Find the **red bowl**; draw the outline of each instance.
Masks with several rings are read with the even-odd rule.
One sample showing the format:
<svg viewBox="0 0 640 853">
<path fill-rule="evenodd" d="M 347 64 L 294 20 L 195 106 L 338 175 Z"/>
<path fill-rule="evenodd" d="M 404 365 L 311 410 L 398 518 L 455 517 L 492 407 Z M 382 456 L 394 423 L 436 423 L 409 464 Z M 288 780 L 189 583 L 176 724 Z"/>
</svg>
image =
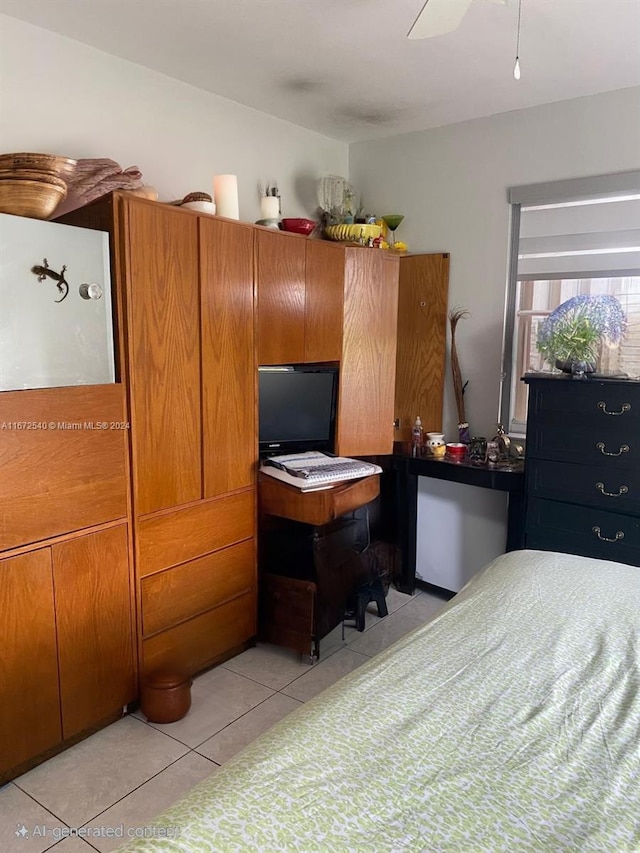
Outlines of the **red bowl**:
<svg viewBox="0 0 640 853">
<path fill-rule="evenodd" d="M 302 218 L 282 218 L 282 226 L 283 230 L 288 232 L 306 235 L 309 235 L 314 229 L 317 223 L 313 220 Z"/>
</svg>

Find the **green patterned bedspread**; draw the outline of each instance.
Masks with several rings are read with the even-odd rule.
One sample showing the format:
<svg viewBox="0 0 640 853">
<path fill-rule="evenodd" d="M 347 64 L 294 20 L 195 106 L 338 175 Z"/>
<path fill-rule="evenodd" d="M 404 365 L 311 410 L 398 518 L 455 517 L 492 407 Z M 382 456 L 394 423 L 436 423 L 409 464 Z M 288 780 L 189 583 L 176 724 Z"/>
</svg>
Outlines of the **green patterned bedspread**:
<svg viewBox="0 0 640 853">
<path fill-rule="evenodd" d="M 552 553 L 516 552 L 501 557 L 481 573 L 432 620 L 304 706 L 257 740 L 154 823 L 180 829 L 178 838 L 136 841 L 122 849 L 150 853 L 221 851 L 325 853 L 403 851 L 465 853 L 588 852 L 625 853 L 640 849 L 640 568 Z"/>
</svg>

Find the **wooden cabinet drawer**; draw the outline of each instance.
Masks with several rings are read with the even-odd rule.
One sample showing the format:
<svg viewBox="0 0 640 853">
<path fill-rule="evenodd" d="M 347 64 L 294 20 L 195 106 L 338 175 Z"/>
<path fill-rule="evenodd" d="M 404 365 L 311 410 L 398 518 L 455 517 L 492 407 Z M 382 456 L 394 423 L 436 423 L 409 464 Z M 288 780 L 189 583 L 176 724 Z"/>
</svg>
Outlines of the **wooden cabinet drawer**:
<svg viewBox="0 0 640 853">
<path fill-rule="evenodd" d="M 173 568 L 145 577 L 141 586 L 143 634 L 147 636 L 159 632 L 215 607 L 240 595 L 256 589 L 255 544 L 251 539 Z"/>
<path fill-rule="evenodd" d="M 256 635 L 256 593 L 251 592 L 143 641 L 143 668 L 146 673 L 161 668 L 175 668 L 192 674 L 229 656 L 230 651 L 239 647 Z"/>
<path fill-rule="evenodd" d="M 251 488 L 245 491 L 208 501 L 204 501 L 175 511 L 141 519 L 138 528 L 138 538 L 139 556 L 138 573 L 141 577 L 202 556 L 253 536 L 255 531 L 255 489 Z"/>
<path fill-rule="evenodd" d="M 532 497 L 545 498 L 581 504 L 616 512 L 640 514 L 640 467 L 637 471 L 604 465 L 596 466 L 588 466 L 567 462 L 553 462 L 545 460 L 530 459 L 527 468 L 527 492 Z"/>
<path fill-rule="evenodd" d="M 542 422 L 537 419 L 530 419 L 527 434 L 527 459 L 535 458 L 579 463 L 589 466 L 600 466 L 604 469 L 621 468 L 631 468 L 640 469 L 640 430 L 629 423 L 620 421 L 599 423 L 590 418 L 582 422 L 568 423 L 566 414 L 556 423 L 550 421 Z"/>
<path fill-rule="evenodd" d="M 640 518 L 597 509 L 535 498 L 531 498 L 529 502 L 525 533 L 526 537 L 525 546 L 530 549 L 552 550 L 589 556 L 640 566 Z"/>
<path fill-rule="evenodd" d="M 629 432 L 640 430 L 640 385 L 636 383 L 605 383 L 592 380 L 577 381 L 568 379 L 562 380 L 556 378 L 543 381 L 539 381 L 532 385 L 529 403 L 529 411 L 532 416 L 546 420 L 559 416 L 566 425 L 568 417 L 571 422 L 582 421 L 586 418 L 596 426 L 616 422 L 630 427 Z"/>
</svg>

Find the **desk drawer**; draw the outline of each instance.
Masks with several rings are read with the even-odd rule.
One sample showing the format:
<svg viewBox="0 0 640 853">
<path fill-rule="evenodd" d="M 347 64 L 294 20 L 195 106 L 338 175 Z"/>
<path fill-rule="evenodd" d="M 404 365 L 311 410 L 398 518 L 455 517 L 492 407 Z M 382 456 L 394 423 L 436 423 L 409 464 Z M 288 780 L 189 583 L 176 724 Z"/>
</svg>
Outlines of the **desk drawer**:
<svg viewBox="0 0 640 853">
<path fill-rule="evenodd" d="M 542 380 L 532 384 L 529 405 L 529 413 L 534 417 L 546 420 L 558 414 L 565 423 L 582 422 L 586 419 L 598 426 L 616 422 L 628 426 L 630 433 L 640 430 L 640 387 L 639 383 L 617 384 L 598 383 L 592 380 L 576 381 L 578 380 Z"/>
<path fill-rule="evenodd" d="M 565 415 L 562 420 L 541 422 L 537 419 L 530 419 L 527 434 L 527 459 L 541 459 L 580 463 L 589 466 L 601 467 L 604 471 L 617 468 L 631 469 L 640 472 L 640 430 L 632 427 L 629 423 L 612 422 L 594 423 L 592 419 L 579 423 L 568 423 Z"/>
<path fill-rule="evenodd" d="M 614 512 L 630 513 L 640 515 L 640 470 L 624 469 L 605 465 L 597 466 L 589 466 L 568 462 L 553 462 L 544 460 L 530 459 L 527 468 L 527 491 L 530 496 L 570 502 L 603 509 Z"/>
<path fill-rule="evenodd" d="M 636 565 L 640 565 L 640 518 L 556 501 L 532 498 L 529 500 L 525 534 L 525 547 L 531 549 L 554 550 L 559 552 L 572 553 Z"/>
</svg>

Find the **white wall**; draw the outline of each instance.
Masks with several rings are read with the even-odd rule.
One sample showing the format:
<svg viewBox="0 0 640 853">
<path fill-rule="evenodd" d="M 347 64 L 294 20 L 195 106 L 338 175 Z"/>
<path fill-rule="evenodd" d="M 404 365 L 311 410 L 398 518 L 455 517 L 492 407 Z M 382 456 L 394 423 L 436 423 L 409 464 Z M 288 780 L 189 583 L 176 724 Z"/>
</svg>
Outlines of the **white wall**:
<svg viewBox="0 0 640 853">
<path fill-rule="evenodd" d="M 459 353 L 464 378 L 470 379 L 466 398 L 467 416 L 475 434 L 493 435 L 498 404 L 504 303 L 508 254 L 509 209 L 506 192 L 509 186 L 637 169 L 640 165 L 640 87 L 542 106 L 420 132 L 350 146 L 350 179 L 364 197 L 366 209 L 382 213 L 403 213 L 406 218 L 396 233 L 414 251 L 451 252 L 450 305 L 464 305 L 473 315 L 458 325 Z M 444 427 L 452 440 L 457 422 L 448 367 Z"/>
<path fill-rule="evenodd" d="M 257 184 L 276 179 L 283 199 L 283 216 L 310 216 L 316 211 L 316 180 L 327 173 L 345 175 L 348 167 L 348 145 L 206 92 L 46 30 L 0 15 L 0 151 L 50 152 L 77 158 L 110 157 L 124 166 L 139 165 L 146 183 L 159 187 L 161 200 L 173 200 L 193 191 L 212 192 L 212 175 L 229 172 L 239 175 L 240 217 L 248 222 L 260 218 Z"/>
</svg>

